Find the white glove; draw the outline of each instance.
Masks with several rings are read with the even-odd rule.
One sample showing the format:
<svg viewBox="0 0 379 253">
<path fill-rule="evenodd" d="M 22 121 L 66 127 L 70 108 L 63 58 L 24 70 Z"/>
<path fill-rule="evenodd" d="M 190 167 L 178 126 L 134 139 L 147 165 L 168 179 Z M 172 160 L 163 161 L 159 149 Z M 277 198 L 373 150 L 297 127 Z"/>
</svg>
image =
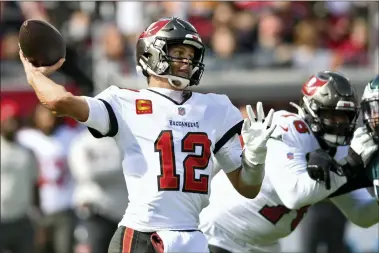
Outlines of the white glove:
<svg viewBox="0 0 379 253">
<path fill-rule="evenodd" d="M 254 113 L 250 105 L 247 105 L 246 108 L 248 116 L 244 121 L 241 132 L 244 143 L 244 153 L 245 160 L 251 164 L 255 165 L 260 164 L 264 164 L 266 156 L 267 151 L 266 144 L 269 138 L 275 129 L 277 125 L 271 126 L 274 112 L 273 108 L 270 110 L 266 118 L 263 110 L 263 106 L 261 102 L 257 102 L 257 113 L 258 117 L 256 118 Z"/>
<path fill-rule="evenodd" d="M 373 139 L 369 134 L 366 128 L 367 127 L 360 127 L 355 130 L 353 138 L 350 145 L 351 149 L 353 149 L 361 158 L 365 166 L 368 164 L 372 156 L 376 151 L 378 149 L 378 145 L 376 144 L 375 143 Z"/>
</svg>

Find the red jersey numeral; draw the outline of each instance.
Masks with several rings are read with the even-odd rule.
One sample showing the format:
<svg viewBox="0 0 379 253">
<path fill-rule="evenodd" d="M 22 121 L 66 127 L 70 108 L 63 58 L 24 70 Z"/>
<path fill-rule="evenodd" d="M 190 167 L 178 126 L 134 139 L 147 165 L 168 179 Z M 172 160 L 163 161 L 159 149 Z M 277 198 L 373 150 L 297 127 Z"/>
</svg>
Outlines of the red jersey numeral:
<svg viewBox="0 0 379 253">
<path fill-rule="evenodd" d="M 182 190 L 184 192 L 191 192 L 195 193 L 208 194 L 209 176 L 207 175 L 200 175 L 199 179 L 195 179 L 195 170 L 203 170 L 207 168 L 211 154 L 211 142 L 206 133 L 189 132 L 181 141 L 181 151 L 187 153 L 191 153 L 195 152 L 197 146 L 201 148 L 201 154 L 197 155 L 189 154 L 183 161 L 184 174 L 183 181 L 184 179 Z M 176 171 L 175 153 L 174 150 L 173 135 L 171 130 L 165 130 L 160 133 L 154 144 L 155 149 L 154 150 L 159 153 L 161 171 L 161 175 L 158 176 L 158 191 L 179 191 L 180 181 L 180 176 Z"/>
<path fill-rule="evenodd" d="M 259 213 L 266 219 L 274 225 L 286 214 L 290 213 L 292 211 L 283 205 L 271 206 L 266 205 L 261 209 L 260 208 Z M 298 225 L 303 218 L 307 211 L 309 207 L 310 206 L 305 206 L 295 211 L 297 214 L 295 218 L 292 220 L 291 225 L 291 231 L 293 231 Z"/>
</svg>

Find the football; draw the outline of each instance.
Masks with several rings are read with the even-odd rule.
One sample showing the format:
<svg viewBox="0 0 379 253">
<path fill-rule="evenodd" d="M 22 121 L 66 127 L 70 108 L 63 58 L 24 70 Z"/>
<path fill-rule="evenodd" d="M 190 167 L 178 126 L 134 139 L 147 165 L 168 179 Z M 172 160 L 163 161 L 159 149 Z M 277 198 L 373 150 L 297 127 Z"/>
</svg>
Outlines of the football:
<svg viewBox="0 0 379 253">
<path fill-rule="evenodd" d="M 55 27 L 48 23 L 44 21 L 40 20 L 26 20 L 22 25 L 19 32 L 19 44 L 22 51 L 25 57 L 36 67 L 47 66 L 51 66 L 58 62 L 60 58 L 64 58 L 66 55 L 66 46 L 63 38 L 60 33 Z"/>
</svg>

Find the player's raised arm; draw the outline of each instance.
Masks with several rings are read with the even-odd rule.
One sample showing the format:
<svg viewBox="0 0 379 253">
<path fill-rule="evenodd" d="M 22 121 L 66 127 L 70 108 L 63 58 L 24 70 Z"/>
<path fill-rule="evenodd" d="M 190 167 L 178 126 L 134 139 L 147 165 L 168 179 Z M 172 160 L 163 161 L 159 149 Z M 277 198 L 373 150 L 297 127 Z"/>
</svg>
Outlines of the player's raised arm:
<svg viewBox="0 0 379 253">
<path fill-rule="evenodd" d="M 266 119 L 265 120 L 262 102 L 257 102 L 257 111 L 258 117 L 256 118 L 250 105 L 247 106 L 247 110 L 249 118 L 244 120 L 241 133 L 245 144 L 243 152 L 237 135 L 233 136 L 215 156 L 217 162 L 222 168 L 227 175 L 230 181 L 238 192 L 245 197 L 250 198 L 255 198 L 259 193 L 265 173 L 265 161 L 267 149 L 266 148 L 266 142 L 276 127 L 271 125 L 274 110 L 270 111 Z M 233 168 L 232 164 L 239 165 Z"/>
<path fill-rule="evenodd" d="M 48 77 L 48 75 L 59 69 L 65 61 L 62 59 L 52 66 L 36 68 L 26 59 L 20 49 L 20 58 L 23 64 L 28 83 L 32 86 L 40 102 L 57 116 L 66 116 L 71 117 L 91 128 L 90 130 L 95 133 L 96 136 L 114 136 L 117 131 L 117 119 L 110 104 L 105 100 L 110 96 L 109 92 L 105 91 L 98 96 L 104 100 L 88 97 L 80 96 L 76 96 L 66 90 L 63 86 L 56 83 Z"/>
<path fill-rule="evenodd" d="M 75 96 L 66 90 L 63 86 L 56 83 L 49 78 L 47 76 L 60 68 L 63 64 L 65 60 L 61 59 L 55 64 L 53 66 L 45 67 L 34 67 L 24 56 L 20 49 L 20 58 L 23 64 L 27 79 L 28 82 L 34 90 L 40 102 L 51 111 L 58 116 L 69 116 L 83 122 L 87 120 L 89 115 L 89 107 L 86 101 L 83 97 Z"/>
</svg>

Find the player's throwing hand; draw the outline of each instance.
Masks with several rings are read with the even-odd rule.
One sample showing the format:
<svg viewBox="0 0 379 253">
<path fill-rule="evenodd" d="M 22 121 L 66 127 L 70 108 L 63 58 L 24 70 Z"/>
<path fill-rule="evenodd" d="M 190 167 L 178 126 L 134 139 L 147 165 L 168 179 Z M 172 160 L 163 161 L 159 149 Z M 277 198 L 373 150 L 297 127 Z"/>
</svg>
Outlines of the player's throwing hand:
<svg viewBox="0 0 379 253">
<path fill-rule="evenodd" d="M 241 132 L 245 147 L 245 157 L 247 161 L 255 165 L 258 164 L 263 164 L 265 161 L 267 151 L 266 144 L 269 138 L 275 129 L 277 125 L 271 125 L 272 122 L 274 111 L 273 109 L 270 110 L 266 118 L 264 112 L 262 102 L 257 102 L 257 118 L 250 105 L 247 105 L 246 108 L 248 116 L 244 121 Z"/>
<path fill-rule="evenodd" d="M 20 59 L 23 65 L 27 78 L 29 84 L 32 85 L 33 83 L 33 78 L 34 74 L 39 73 L 43 74 L 43 75 L 47 76 L 51 74 L 60 68 L 63 64 L 65 60 L 64 58 L 60 59 L 57 63 L 51 66 L 41 67 L 36 67 L 31 64 L 22 53 L 21 49 L 20 48 L 19 53 Z"/>
</svg>

